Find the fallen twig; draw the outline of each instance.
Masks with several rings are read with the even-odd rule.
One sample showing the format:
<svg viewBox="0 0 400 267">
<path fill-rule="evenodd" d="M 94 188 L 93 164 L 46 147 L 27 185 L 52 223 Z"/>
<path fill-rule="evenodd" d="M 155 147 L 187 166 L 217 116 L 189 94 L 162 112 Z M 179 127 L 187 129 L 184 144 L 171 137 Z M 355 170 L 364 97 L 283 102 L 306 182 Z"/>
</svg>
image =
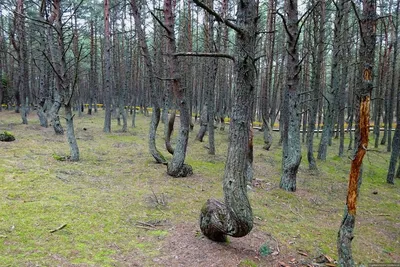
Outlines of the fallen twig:
<svg viewBox="0 0 400 267">
<path fill-rule="evenodd" d="M 54 229 L 49 231 L 51 233 L 53 233 L 62 229 L 66 227 L 67 225 L 68 224 L 63 224 L 58 227 Z"/>
<path fill-rule="evenodd" d="M 137 221 L 137 224 L 144 226 L 153 227 L 154 229 L 155 225 L 148 223 L 140 221 Z"/>
</svg>

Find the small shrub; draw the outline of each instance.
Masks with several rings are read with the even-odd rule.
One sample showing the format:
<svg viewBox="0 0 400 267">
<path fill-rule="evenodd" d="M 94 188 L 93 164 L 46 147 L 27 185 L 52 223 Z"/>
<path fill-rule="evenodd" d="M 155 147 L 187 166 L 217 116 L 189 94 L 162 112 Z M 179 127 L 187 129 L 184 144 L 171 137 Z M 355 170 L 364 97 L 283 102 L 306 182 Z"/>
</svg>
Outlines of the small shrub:
<svg viewBox="0 0 400 267">
<path fill-rule="evenodd" d="M 272 251 L 268 244 L 266 243 L 262 245 L 261 246 L 259 250 L 260 255 L 264 257 L 269 255 L 273 252 Z"/>
<path fill-rule="evenodd" d="M 15 141 L 15 138 L 13 134 L 7 131 L 2 132 L 4 133 L 0 133 L 0 141 L 4 142 L 8 142 Z"/>
<path fill-rule="evenodd" d="M 52 156 L 55 160 L 60 161 L 65 161 L 69 158 L 66 156 L 62 156 L 55 154 L 52 155 Z"/>
</svg>

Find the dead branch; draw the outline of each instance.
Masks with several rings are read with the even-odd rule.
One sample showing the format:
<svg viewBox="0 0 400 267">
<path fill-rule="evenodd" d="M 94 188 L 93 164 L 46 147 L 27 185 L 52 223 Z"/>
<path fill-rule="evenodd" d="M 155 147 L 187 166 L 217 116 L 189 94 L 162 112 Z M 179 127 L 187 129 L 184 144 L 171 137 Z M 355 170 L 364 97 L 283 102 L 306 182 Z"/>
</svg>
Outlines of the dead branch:
<svg viewBox="0 0 400 267">
<path fill-rule="evenodd" d="M 174 53 L 173 56 L 182 56 L 205 57 L 211 57 L 226 58 L 230 59 L 233 61 L 235 61 L 234 57 L 228 54 L 218 53 L 213 53 L 195 52 L 176 52 L 178 53 Z"/>
<path fill-rule="evenodd" d="M 51 233 L 53 233 L 62 229 L 66 227 L 67 225 L 68 224 L 63 224 L 58 227 L 54 229 L 49 231 Z"/>
</svg>

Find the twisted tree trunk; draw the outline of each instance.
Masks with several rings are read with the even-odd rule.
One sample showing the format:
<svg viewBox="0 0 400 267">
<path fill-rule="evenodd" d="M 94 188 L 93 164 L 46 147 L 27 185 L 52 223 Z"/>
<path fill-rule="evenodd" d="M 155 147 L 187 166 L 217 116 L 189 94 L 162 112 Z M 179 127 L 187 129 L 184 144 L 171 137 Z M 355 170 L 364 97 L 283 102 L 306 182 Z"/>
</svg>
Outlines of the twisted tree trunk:
<svg viewBox="0 0 400 267">
<path fill-rule="evenodd" d="M 246 235 L 252 230 L 253 224 L 253 218 L 252 211 L 247 194 L 246 174 L 249 149 L 249 127 L 251 120 L 251 109 L 254 96 L 255 84 L 255 69 L 254 60 L 256 41 L 256 28 L 258 8 L 255 0 L 244 0 L 238 1 L 237 10 L 237 25 L 223 18 L 214 11 L 199 1 L 195 0 L 195 3 L 205 9 L 210 13 L 219 21 L 224 23 L 236 31 L 236 45 L 237 49 L 235 58 L 236 84 L 233 99 L 229 135 L 229 146 L 223 181 L 224 203 L 214 199 L 209 199 L 203 207 L 200 216 L 200 227 L 203 234 L 210 239 L 216 241 L 225 241 L 227 235 L 235 237 L 241 237 Z"/>
</svg>

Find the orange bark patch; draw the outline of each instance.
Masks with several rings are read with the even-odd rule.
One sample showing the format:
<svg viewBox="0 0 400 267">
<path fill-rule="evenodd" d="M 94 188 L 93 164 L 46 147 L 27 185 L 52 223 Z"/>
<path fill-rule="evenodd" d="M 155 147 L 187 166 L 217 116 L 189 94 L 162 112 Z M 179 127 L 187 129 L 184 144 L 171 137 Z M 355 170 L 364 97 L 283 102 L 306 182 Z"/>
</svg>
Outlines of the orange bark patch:
<svg viewBox="0 0 400 267">
<path fill-rule="evenodd" d="M 349 180 L 349 184 L 347 198 L 347 205 L 349 214 L 354 215 L 356 214 L 356 206 L 358 186 L 358 182 L 362 161 L 367 149 L 368 145 L 369 124 L 370 112 L 370 96 L 366 96 L 362 98 L 360 108 L 360 121 L 359 125 L 360 129 L 360 142 L 357 151 L 356 155 L 352 161 Z"/>
</svg>

